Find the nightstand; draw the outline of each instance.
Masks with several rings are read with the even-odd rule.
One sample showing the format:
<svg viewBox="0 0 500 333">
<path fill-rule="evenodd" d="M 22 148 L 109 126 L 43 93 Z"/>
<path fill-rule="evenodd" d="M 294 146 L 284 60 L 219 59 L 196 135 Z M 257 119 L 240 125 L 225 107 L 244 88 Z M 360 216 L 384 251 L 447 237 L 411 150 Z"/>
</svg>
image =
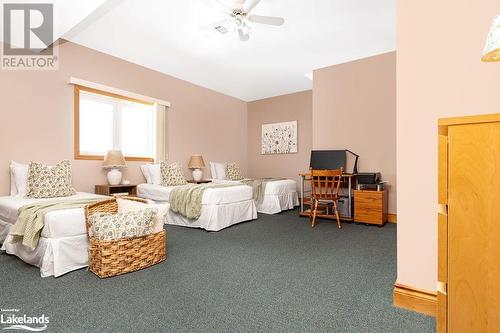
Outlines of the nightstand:
<svg viewBox="0 0 500 333">
<path fill-rule="evenodd" d="M 110 196 L 119 195 L 123 195 L 136 196 L 137 194 L 137 185 L 127 184 L 129 185 L 96 185 L 95 188 L 95 194 L 105 195 Z"/>
<path fill-rule="evenodd" d="M 209 180 L 202 180 L 198 181 L 192 180 L 187 180 L 188 183 L 199 184 L 203 184 L 210 183 L 213 181 Z"/>
</svg>

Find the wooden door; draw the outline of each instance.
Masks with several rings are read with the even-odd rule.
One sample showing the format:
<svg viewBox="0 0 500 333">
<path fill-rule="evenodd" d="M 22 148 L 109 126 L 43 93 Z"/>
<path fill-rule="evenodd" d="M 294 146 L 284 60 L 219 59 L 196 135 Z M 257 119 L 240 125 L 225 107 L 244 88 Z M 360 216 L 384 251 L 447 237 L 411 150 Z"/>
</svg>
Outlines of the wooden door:
<svg viewBox="0 0 500 333">
<path fill-rule="evenodd" d="M 500 332 L 500 123 L 485 123 L 481 124 L 461 125 L 450 126 L 448 132 L 449 145 L 448 192 L 448 278 L 447 298 L 448 316 L 448 332 Z"/>
</svg>

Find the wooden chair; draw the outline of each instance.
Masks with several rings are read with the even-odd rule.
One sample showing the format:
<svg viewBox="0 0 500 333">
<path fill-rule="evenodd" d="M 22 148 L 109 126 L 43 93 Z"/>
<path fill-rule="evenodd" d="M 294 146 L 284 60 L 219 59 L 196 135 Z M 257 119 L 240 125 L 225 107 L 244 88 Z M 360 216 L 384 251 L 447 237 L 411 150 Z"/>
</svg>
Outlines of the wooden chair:
<svg viewBox="0 0 500 333">
<path fill-rule="evenodd" d="M 339 193 L 343 169 L 341 168 L 334 170 L 317 170 L 311 169 L 311 182 L 312 186 L 311 205 L 311 211 L 310 218 L 312 227 L 316 226 L 316 218 L 319 204 L 332 204 L 335 212 L 338 228 L 341 228 L 338 206 Z"/>
</svg>

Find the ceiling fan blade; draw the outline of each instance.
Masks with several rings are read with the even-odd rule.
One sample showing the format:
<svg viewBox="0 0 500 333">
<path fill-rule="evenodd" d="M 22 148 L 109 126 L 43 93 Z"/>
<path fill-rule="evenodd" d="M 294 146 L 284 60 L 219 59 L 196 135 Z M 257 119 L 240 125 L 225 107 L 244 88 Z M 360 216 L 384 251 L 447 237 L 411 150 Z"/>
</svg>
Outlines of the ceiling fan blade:
<svg viewBox="0 0 500 333">
<path fill-rule="evenodd" d="M 260 2 L 262 0 L 247 0 L 245 6 L 244 5 L 244 10 L 246 13 L 250 13 Z"/>
<path fill-rule="evenodd" d="M 255 15 L 251 15 L 248 19 L 252 22 L 261 24 L 265 24 L 270 25 L 279 26 L 283 25 L 285 21 L 284 18 L 278 17 L 265 16 Z"/>
<path fill-rule="evenodd" d="M 224 11 L 224 12 L 228 13 L 232 13 L 233 12 L 233 8 L 232 8 L 228 5 L 222 1 L 221 0 L 217 0 L 215 1 Z"/>
<path fill-rule="evenodd" d="M 245 1 L 246 0 L 234 0 L 234 8 L 237 9 L 243 9 L 243 8 Z"/>
<path fill-rule="evenodd" d="M 221 27 L 226 27 L 232 23 L 233 21 L 230 19 L 223 19 L 225 20 L 218 21 L 208 25 L 202 26 L 200 29 L 204 31 L 208 30 L 217 29 L 220 33 L 221 31 L 216 28 Z M 227 28 L 226 29 L 227 31 Z"/>
<path fill-rule="evenodd" d="M 249 40 L 250 38 L 250 37 L 249 33 L 246 33 L 242 30 L 244 29 L 239 28 L 241 29 L 238 29 L 239 39 L 244 42 Z"/>
</svg>

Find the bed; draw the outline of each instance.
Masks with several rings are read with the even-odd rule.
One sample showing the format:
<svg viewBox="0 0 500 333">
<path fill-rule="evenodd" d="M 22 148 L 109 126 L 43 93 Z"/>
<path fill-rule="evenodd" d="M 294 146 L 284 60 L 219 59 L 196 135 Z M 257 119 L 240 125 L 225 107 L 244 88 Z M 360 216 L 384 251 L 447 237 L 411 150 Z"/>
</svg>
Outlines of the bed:
<svg viewBox="0 0 500 333">
<path fill-rule="evenodd" d="M 279 179 L 268 182 L 265 188 L 264 198 L 261 203 L 257 203 L 257 212 L 265 214 L 276 214 L 286 210 L 290 210 L 299 205 L 297 186 L 297 182 L 290 179 Z M 212 182 L 217 183 L 239 183 L 241 182 L 226 179 L 225 168 L 226 163 L 210 162 L 210 169 L 212 177 Z"/>
<path fill-rule="evenodd" d="M 294 209 L 299 203 L 297 188 L 297 183 L 290 179 L 281 179 L 268 182 L 265 191 L 263 201 L 256 205 L 258 213 L 269 214 L 276 214 L 286 210 Z M 212 179 L 212 183 L 241 183 L 239 181 Z"/>
<path fill-rule="evenodd" d="M 201 228 L 210 231 L 219 231 L 232 225 L 246 221 L 257 219 L 257 211 L 256 206 L 252 197 L 252 189 L 248 186 L 242 185 L 222 188 L 208 188 L 203 192 L 201 214 L 197 220 L 192 220 L 185 217 L 170 210 L 167 212 L 166 219 L 167 224 L 196 228 Z M 151 200 L 157 203 L 168 203 L 171 191 L 177 186 L 163 186 L 156 184 L 146 184 L 137 185 L 137 196 Z M 193 186 L 189 184 L 180 186 Z"/>
<path fill-rule="evenodd" d="M 29 264 L 39 267 L 42 277 L 52 276 L 57 277 L 74 270 L 88 266 L 88 249 L 87 233 L 83 208 L 54 211 L 47 213 L 45 217 L 45 224 L 38 244 L 34 250 L 19 243 L 10 243 L 9 229 L 16 223 L 18 215 L 18 209 L 25 205 L 44 201 L 48 199 L 29 199 L 18 196 L 1 196 L 0 201 L 0 243 L 3 243 L 1 250 L 18 257 Z M 55 200 L 71 200 L 101 198 L 106 199 L 107 197 L 88 193 L 78 192 L 76 194 L 68 197 L 55 198 Z"/>
</svg>

